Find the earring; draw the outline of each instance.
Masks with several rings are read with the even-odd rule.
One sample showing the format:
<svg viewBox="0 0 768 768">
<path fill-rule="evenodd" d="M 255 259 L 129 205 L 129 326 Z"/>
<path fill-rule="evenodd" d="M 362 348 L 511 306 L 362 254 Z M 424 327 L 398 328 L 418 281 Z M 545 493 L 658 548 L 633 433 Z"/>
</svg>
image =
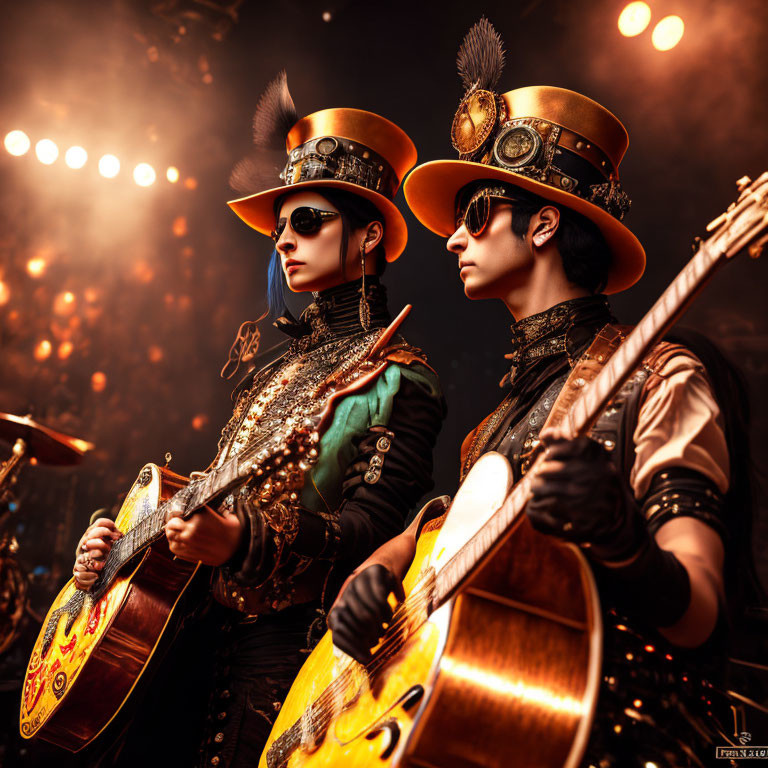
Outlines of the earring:
<svg viewBox="0 0 768 768">
<path fill-rule="evenodd" d="M 367 296 L 365 279 L 366 275 L 366 265 L 365 261 L 366 255 L 366 240 L 361 240 L 360 253 L 362 274 L 361 295 L 359 306 L 359 319 L 363 330 L 368 331 L 370 327 L 370 309 Z"/>
</svg>

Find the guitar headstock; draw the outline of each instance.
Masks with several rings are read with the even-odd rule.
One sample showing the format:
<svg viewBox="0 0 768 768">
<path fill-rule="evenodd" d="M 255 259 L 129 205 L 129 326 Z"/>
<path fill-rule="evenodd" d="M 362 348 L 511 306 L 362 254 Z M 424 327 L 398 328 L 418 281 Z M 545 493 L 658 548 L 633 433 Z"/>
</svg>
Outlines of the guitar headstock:
<svg viewBox="0 0 768 768">
<path fill-rule="evenodd" d="M 708 224 L 706 228 L 711 235 L 704 245 L 713 252 L 730 258 L 747 248 L 751 258 L 758 258 L 768 240 L 768 172 L 764 172 L 754 181 L 745 175 L 735 183 L 740 193 L 737 200 L 730 205 L 727 210 Z"/>
</svg>

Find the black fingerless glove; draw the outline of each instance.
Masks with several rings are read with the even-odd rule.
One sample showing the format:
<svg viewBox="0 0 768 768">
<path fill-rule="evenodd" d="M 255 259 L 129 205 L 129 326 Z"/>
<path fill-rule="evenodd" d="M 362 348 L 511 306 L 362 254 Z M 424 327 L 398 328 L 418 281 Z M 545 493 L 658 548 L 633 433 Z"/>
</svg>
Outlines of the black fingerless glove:
<svg viewBox="0 0 768 768">
<path fill-rule="evenodd" d="M 371 659 L 371 650 L 378 642 L 383 632 L 383 624 L 391 620 L 393 611 L 388 601 L 389 593 L 402 594 L 402 586 L 394 575 L 383 565 L 375 564 L 366 568 L 352 579 L 340 595 L 328 617 L 328 625 L 332 632 L 333 644 L 363 665 Z"/>
<path fill-rule="evenodd" d="M 625 609 L 656 627 L 670 626 L 678 621 L 686 611 L 690 601 L 690 584 L 687 570 L 672 553 L 661 549 L 646 528 L 644 515 L 625 480 L 611 460 L 607 451 L 597 442 L 586 437 L 573 440 L 557 440 L 547 447 L 546 462 L 562 462 L 562 467 L 547 465 L 534 480 L 526 511 L 534 527 L 541 532 L 584 546 L 606 576 L 620 581 L 617 591 Z"/>
</svg>

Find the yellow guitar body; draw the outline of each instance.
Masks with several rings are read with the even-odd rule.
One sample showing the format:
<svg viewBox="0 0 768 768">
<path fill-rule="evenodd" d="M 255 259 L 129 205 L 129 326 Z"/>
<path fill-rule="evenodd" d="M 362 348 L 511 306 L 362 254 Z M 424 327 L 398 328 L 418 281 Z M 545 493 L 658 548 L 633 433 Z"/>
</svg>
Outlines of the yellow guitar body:
<svg viewBox="0 0 768 768">
<path fill-rule="evenodd" d="M 537 534 L 523 516 L 498 542 L 490 557 L 474 570 L 457 594 L 428 615 L 427 604 L 436 573 L 498 507 L 479 509 L 469 476 L 444 520 L 426 524 L 418 540 L 415 558 L 404 580 L 406 597 L 366 669 L 333 650 L 330 633 L 325 635 L 302 668 L 279 713 L 259 764 L 260 768 L 370 768 L 374 766 L 412 766 L 442 768 L 576 767 L 586 746 L 600 681 L 601 631 L 599 603 L 591 572 L 579 549 Z M 505 459 L 494 453 L 482 460 L 493 476 L 509 470 Z M 488 496 L 488 476 L 478 470 L 474 485 Z M 507 473 L 493 497 L 503 500 L 511 479 Z"/>
<path fill-rule="evenodd" d="M 117 574 L 107 590 L 95 600 L 90 593 L 77 590 L 72 579 L 64 586 L 46 616 L 31 655 L 23 687 L 20 714 L 20 733 L 25 738 L 39 736 L 75 752 L 92 741 L 114 717 L 144 671 L 180 595 L 197 569 L 197 565 L 173 561 L 164 540 L 136 556 L 133 562 Z M 149 463 L 143 469 L 127 496 L 116 519 L 117 529 L 127 531 L 156 509 L 161 501 L 184 484 L 183 478 Z"/>
</svg>

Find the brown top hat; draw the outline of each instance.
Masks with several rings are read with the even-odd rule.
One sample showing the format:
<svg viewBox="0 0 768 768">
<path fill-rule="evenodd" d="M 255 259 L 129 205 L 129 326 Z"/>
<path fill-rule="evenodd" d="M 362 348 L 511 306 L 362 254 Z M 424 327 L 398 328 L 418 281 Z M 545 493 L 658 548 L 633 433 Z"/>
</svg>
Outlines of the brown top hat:
<svg viewBox="0 0 768 768">
<path fill-rule="evenodd" d="M 338 108 L 319 111 L 300 119 L 291 126 L 285 138 L 288 161 L 280 176 L 284 184 L 227 203 L 237 215 L 257 231 L 269 235 L 275 227 L 275 202 L 290 191 L 317 188 L 332 188 L 345 189 L 371 201 L 382 214 L 384 227 L 383 247 L 388 261 L 395 261 L 404 249 L 407 241 L 407 228 L 404 218 L 392 201 L 403 178 L 416 161 L 416 148 L 405 132 L 392 122 L 374 113 L 355 109 Z M 258 122 L 259 108 L 254 119 L 255 140 L 260 136 Z M 282 73 L 278 78 L 285 86 L 285 77 Z M 288 93 L 286 85 L 283 97 Z"/>
<path fill-rule="evenodd" d="M 469 183 L 486 180 L 500 182 L 524 189 L 585 216 L 599 228 L 614 255 L 605 292 L 616 293 L 633 285 L 645 269 L 645 251 L 635 235 L 621 222 L 631 203 L 619 184 L 618 167 L 629 143 L 625 127 L 612 113 L 594 101 L 576 92 L 549 86 L 524 87 L 499 95 L 492 90 L 504 64 L 499 36 L 485 18 L 471 29 L 459 52 L 459 67 L 468 88 L 453 121 L 452 138 L 460 159 L 428 162 L 412 170 L 404 185 L 406 199 L 415 216 L 429 229 L 446 238 L 456 230 L 456 201 L 459 191 Z M 489 68 L 488 61 L 490 52 L 496 55 L 496 65 Z M 482 50 L 482 64 L 470 61 Z"/>
</svg>

